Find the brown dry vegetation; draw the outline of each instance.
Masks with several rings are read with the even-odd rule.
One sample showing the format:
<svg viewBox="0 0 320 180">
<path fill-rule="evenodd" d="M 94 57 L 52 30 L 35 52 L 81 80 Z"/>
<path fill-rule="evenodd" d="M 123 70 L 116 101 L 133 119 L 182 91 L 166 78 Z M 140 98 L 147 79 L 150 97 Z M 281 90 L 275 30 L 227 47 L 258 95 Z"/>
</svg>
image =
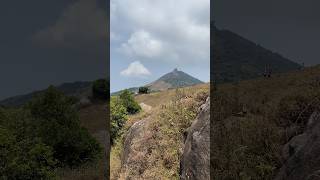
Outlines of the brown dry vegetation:
<svg viewBox="0 0 320 180">
<path fill-rule="evenodd" d="M 138 102 L 152 106 L 152 110 L 147 112 L 142 111 L 142 112 L 136 115 L 130 116 L 123 130 L 123 133 L 112 148 L 110 165 L 111 171 L 111 179 L 124 179 L 129 176 L 136 179 L 179 179 L 179 169 L 180 157 L 183 145 L 183 133 L 191 124 L 197 113 L 198 108 L 206 99 L 209 94 L 209 84 L 203 84 L 190 87 L 175 89 L 159 92 L 149 94 L 139 95 L 135 97 Z M 134 143 L 135 151 L 133 155 L 133 163 L 126 168 L 121 168 L 121 160 L 123 153 L 124 139 L 125 139 L 129 129 L 134 123 L 142 120 L 145 120 L 145 124 L 146 130 L 142 139 L 139 139 L 140 143 Z"/>
<path fill-rule="evenodd" d="M 281 156 L 281 152 L 283 145 L 289 141 L 292 136 L 301 133 L 305 126 L 306 121 L 314 110 L 319 107 L 320 97 L 320 66 L 285 74 L 279 74 L 267 79 L 263 78 L 230 84 L 219 85 L 212 96 L 214 100 L 211 105 L 213 111 L 213 115 L 211 125 L 212 138 L 211 151 L 211 171 L 215 179 L 273 179 L 277 172 L 284 162 Z M 292 133 L 288 133 L 293 127 L 299 127 Z"/>
</svg>

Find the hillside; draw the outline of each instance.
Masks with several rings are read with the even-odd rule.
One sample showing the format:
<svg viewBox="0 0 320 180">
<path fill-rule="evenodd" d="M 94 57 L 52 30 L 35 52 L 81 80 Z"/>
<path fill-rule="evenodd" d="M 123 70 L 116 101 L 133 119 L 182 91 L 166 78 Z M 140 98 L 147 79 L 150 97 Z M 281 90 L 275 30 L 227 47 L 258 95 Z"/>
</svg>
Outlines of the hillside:
<svg viewBox="0 0 320 180">
<path fill-rule="evenodd" d="M 65 94 L 65 95 L 70 96 L 74 96 L 80 99 L 82 98 L 80 97 L 87 97 L 91 96 L 91 90 L 92 82 L 84 82 L 78 81 L 80 82 L 66 83 L 65 83 L 59 86 L 56 86 L 57 89 Z M 43 92 L 43 90 L 39 90 L 41 91 L 37 91 L 23 95 L 16 96 L 2 100 L 1 102 L 0 100 L 0 106 L 6 106 L 13 107 L 20 106 L 26 103 L 32 99 L 35 96 Z"/>
<path fill-rule="evenodd" d="M 211 158 L 211 171 L 216 179 L 275 179 L 305 179 L 305 177 L 311 177 L 307 179 L 317 179 L 318 171 L 320 168 L 319 154 L 320 150 L 319 130 L 318 132 L 320 118 L 316 116 L 320 106 L 320 66 L 316 66 L 293 72 L 275 75 L 270 78 L 258 78 L 253 80 L 241 81 L 238 83 L 230 83 L 219 85 L 215 88 L 212 101 L 213 117 L 211 121 L 212 142 L 211 149 L 214 158 Z"/>
<path fill-rule="evenodd" d="M 111 153 L 110 170 L 111 175 L 110 179 L 128 179 L 129 177 L 133 179 L 154 179 L 158 177 L 162 179 L 179 179 L 180 175 L 180 163 L 184 147 L 184 139 L 188 131 L 188 127 L 191 127 L 201 109 L 200 106 L 205 103 L 209 94 L 209 84 L 207 83 L 182 88 L 172 89 L 146 94 L 139 95 L 135 96 L 135 100 L 142 106 L 142 112 L 134 115 L 130 115 L 122 131 L 122 135 L 112 147 Z M 203 144 L 208 148 L 209 143 Z M 209 107 L 207 102 L 207 116 Z M 207 155 L 205 159 L 210 160 Z M 207 117 L 206 124 L 209 121 Z"/>
<path fill-rule="evenodd" d="M 251 79 L 263 76 L 267 65 L 272 73 L 281 73 L 296 70 L 301 68 L 300 65 L 284 57 L 279 54 L 266 49 L 263 47 L 230 31 L 226 30 L 220 30 L 216 27 L 212 28 L 213 34 L 213 40 L 212 44 L 213 48 L 213 55 L 214 61 L 212 73 L 216 83 L 227 82 L 234 82 L 242 80 Z"/>
</svg>

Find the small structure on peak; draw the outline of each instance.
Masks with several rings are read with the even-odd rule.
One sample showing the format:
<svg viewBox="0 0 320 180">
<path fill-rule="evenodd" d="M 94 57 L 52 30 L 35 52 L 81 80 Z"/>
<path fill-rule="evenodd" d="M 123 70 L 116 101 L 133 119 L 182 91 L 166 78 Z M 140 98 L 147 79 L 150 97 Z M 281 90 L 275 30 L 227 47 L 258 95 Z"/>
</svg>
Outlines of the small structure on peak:
<svg viewBox="0 0 320 180">
<path fill-rule="evenodd" d="M 173 72 L 177 72 L 178 70 L 178 68 L 175 68 Z"/>
</svg>

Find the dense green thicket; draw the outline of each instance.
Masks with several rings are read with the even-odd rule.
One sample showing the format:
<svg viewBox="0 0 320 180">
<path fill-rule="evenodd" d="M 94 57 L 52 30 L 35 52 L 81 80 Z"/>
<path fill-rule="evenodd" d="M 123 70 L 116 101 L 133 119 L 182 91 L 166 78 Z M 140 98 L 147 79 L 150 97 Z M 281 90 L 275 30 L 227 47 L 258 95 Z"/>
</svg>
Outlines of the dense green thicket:
<svg viewBox="0 0 320 180">
<path fill-rule="evenodd" d="M 50 179 L 55 177 L 56 169 L 60 167 L 76 167 L 88 162 L 94 161 L 100 156 L 101 148 L 98 143 L 88 132 L 88 131 L 80 126 L 78 114 L 73 105 L 73 100 L 65 96 L 52 87 L 49 87 L 44 93 L 32 100 L 29 104 L 22 108 L 18 109 L 0 109 L 0 179 Z"/>
<path fill-rule="evenodd" d="M 111 138 L 111 144 L 113 144 L 115 139 L 120 136 L 121 132 L 121 130 L 125 124 L 127 117 L 128 114 L 133 114 L 137 113 L 142 109 L 139 105 L 135 100 L 132 93 L 128 90 L 123 90 L 119 96 L 112 96 L 111 99 L 110 103 L 111 121 L 111 126 L 110 130 Z"/>
<path fill-rule="evenodd" d="M 108 100 L 109 96 L 109 88 L 108 81 L 105 79 L 99 79 L 93 82 L 93 84 L 92 89 L 93 97 L 97 99 L 99 99 Z"/>
<path fill-rule="evenodd" d="M 137 102 L 136 102 L 134 98 L 133 93 L 128 90 L 124 90 L 119 96 L 121 102 L 125 107 L 126 108 L 128 113 L 130 114 L 134 114 L 139 112 L 141 109 L 141 108 Z"/>
<path fill-rule="evenodd" d="M 139 94 L 147 94 L 149 92 L 149 88 L 147 87 L 140 87 L 138 91 Z"/>
<path fill-rule="evenodd" d="M 110 130 L 111 142 L 113 144 L 115 139 L 120 136 L 120 131 L 124 125 L 127 119 L 127 111 L 125 107 L 120 101 L 119 97 L 112 97 L 110 102 L 111 120 L 111 126 Z"/>
</svg>

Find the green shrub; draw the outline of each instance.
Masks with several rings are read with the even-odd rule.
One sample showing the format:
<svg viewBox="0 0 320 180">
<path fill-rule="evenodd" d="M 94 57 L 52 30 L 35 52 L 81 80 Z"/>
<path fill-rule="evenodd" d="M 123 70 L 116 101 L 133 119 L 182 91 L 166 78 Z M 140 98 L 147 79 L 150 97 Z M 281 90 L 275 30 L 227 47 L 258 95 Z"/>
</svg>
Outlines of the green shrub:
<svg viewBox="0 0 320 180">
<path fill-rule="evenodd" d="M 99 156 L 101 149 L 97 141 L 90 135 L 88 131 L 80 127 L 80 123 L 77 111 L 72 105 L 72 101 L 67 97 L 53 87 L 49 87 L 45 93 L 31 102 L 26 108 L 26 109 L 30 111 L 32 117 L 33 135 L 35 137 L 40 137 L 44 143 L 54 149 L 54 156 L 59 162 L 59 166 L 69 166 L 71 167 L 78 166 L 86 162 L 93 161 Z"/>
<path fill-rule="evenodd" d="M 25 139 L 20 141 L 8 130 L 4 128 L 0 128 L 0 179 L 30 180 L 45 179 L 53 179 L 55 176 L 55 171 L 56 161 L 53 157 L 53 152 L 52 148 L 42 143 L 37 139 L 29 140 L 31 139 Z"/>
<path fill-rule="evenodd" d="M 127 111 L 125 107 L 123 105 L 118 97 L 111 97 L 110 106 L 111 118 L 111 126 L 110 131 L 111 143 L 113 144 L 115 139 L 120 136 L 120 131 L 124 125 L 127 119 Z"/>
<path fill-rule="evenodd" d="M 136 102 L 133 96 L 133 93 L 128 90 L 124 90 L 124 92 L 123 90 L 119 96 L 120 99 L 122 104 L 123 104 L 129 114 L 133 114 L 138 113 L 141 109 L 140 105 Z"/>
<path fill-rule="evenodd" d="M 139 94 L 147 94 L 149 92 L 149 88 L 147 87 L 140 87 L 138 91 Z"/>
<path fill-rule="evenodd" d="M 103 79 L 99 79 L 99 80 L 94 81 L 92 88 L 93 97 L 97 99 L 108 100 L 110 95 L 108 94 L 110 94 L 109 89 L 109 85 L 107 80 Z"/>
</svg>

